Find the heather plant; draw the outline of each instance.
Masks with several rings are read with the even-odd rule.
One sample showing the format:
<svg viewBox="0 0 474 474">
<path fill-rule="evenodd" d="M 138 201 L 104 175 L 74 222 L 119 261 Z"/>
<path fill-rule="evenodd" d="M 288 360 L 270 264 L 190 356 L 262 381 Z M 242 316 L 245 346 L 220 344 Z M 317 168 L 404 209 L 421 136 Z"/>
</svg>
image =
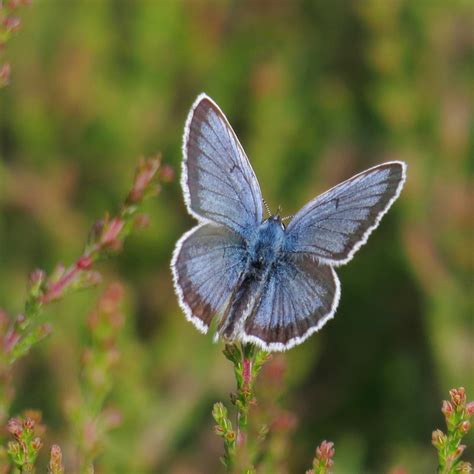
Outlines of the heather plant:
<svg viewBox="0 0 474 474">
<path fill-rule="evenodd" d="M 472 210 L 470 204 L 472 165 L 472 4 L 464 0 L 335 2 L 260 2 L 51 2 L 0 0 L 0 84 L 5 85 L 0 92 L 0 299 L 0 412 L 1 426 L 0 473 L 21 470 L 8 453 L 8 442 L 20 444 L 19 456 L 25 453 L 18 439 L 7 429 L 10 418 L 23 430 L 27 406 L 43 410 L 43 421 L 34 427 L 30 445 L 38 436 L 43 444 L 36 457 L 37 472 L 74 472 L 92 462 L 98 472 L 219 472 L 219 456 L 228 457 L 222 429 L 213 430 L 212 404 L 221 399 L 216 418 L 226 422 L 234 468 L 276 473 L 330 470 L 341 473 L 386 472 L 401 474 L 466 470 L 473 461 L 472 429 L 460 438 L 469 423 L 467 399 L 463 417 L 452 399 L 443 407 L 452 423 L 435 434 L 436 451 L 430 444 L 429 433 L 438 425 L 440 393 L 463 384 L 472 398 Z M 178 186 L 168 187 L 148 209 L 150 229 L 127 240 L 127 251 L 105 263 L 101 257 L 116 255 L 120 245 L 100 249 L 101 258 L 75 271 L 83 235 L 92 220 L 119 200 L 135 156 L 160 148 L 175 168 L 179 165 L 182 123 L 193 97 L 203 89 L 220 102 L 234 122 L 272 207 L 283 197 L 289 214 L 302 202 L 358 170 L 388 159 L 408 161 L 411 177 L 400 205 L 387 219 L 359 264 L 340 273 L 345 289 L 337 319 L 313 340 L 284 354 L 272 354 L 252 381 L 252 397 L 246 400 L 245 444 L 237 444 L 239 391 L 233 363 L 222 357 L 221 349 L 189 328 L 179 312 L 170 283 L 169 256 L 177 236 L 189 226 Z M 119 280 L 127 291 L 114 304 L 111 319 L 101 309 L 101 296 L 95 304 L 99 269 L 104 282 Z M 50 294 L 46 301 L 30 296 L 32 318 L 14 311 L 23 303 L 25 275 L 35 266 L 51 270 L 32 272 L 27 293 Z M 118 227 L 113 212 L 90 231 L 93 240 L 105 225 L 113 235 Z M 101 440 L 81 446 L 81 438 L 90 425 Z M 103 323 L 110 331 L 111 350 L 98 333 Z M 85 320 L 87 313 L 101 315 L 98 327 Z M 138 210 L 133 230 L 147 223 Z M 123 325 L 114 326 L 114 315 L 124 315 Z M 87 404 L 75 419 L 75 408 L 85 400 Z M 55 261 L 74 262 L 55 268 Z M 244 379 L 242 358 L 238 375 Z"/>
<path fill-rule="evenodd" d="M 438 453 L 438 474 L 467 473 L 472 472 L 472 468 L 471 464 L 460 459 L 466 447 L 461 441 L 471 428 L 471 424 L 470 420 L 474 412 L 474 401 L 467 402 L 466 394 L 464 388 L 459 388 L 450 390 L 450 401 L 444 400 L 442 404 L 442 412 L 445 418 L 448 433 L 444 433 L 439 429 L 433 432 L 432 437 L 432 443 Z"/>
<path fill-rule="evenodd" d="M 79 394 L 67 403 L 67 414 L 77 449 L 74 465 L 74 471 L 81 472 L 91 472 L 94 468 L 94 461 L 103 449 L 107 438 L 107 432 L 119 425 L 121 421 L 121 412 L 112 406 L 105 406 L 108 396 L 113 389 L 114 373 L 120 359 L 119 337 L 124 324 L 124 315 L 120 309 L 124 291 L 120 283 L 116 282 L 109 285 L 104 291 L 97 302 L 97 306 L 89 315 L 87 319 L 87 327 L 90 342 L 83 352 L 81 360 L 82 369 Z"/>
<path fill-rule="evenodd" d="M 224 454 L 221 461 L 229 473 L 287 472 L 288 468 L 285 457 L 291 450 L 290 436 L 296 424 L 295 416 L 278 406 L 278 392 L 272 389 L 278 387 L 280 391 L 284 390 L 284 369 L 280 355 L 272 355 L 252 344 L 245 343 L 226 344 L 223 353 L 226 359 L 232 363 L 236 385 L 236 391 L 230 394 L 230 400 L 235 412 L 234 416 L 230 415 L 224 404 L 220 401 L 214 404 L 212 414 L 216 423 L 215 433 L 223 439 Z M 317 448 L 312 470 L 306 472 L 309 474 L 330 474 L 334 454 L 333 443 L 324 441 Z M 267 374 L 263 373 L 263 385 L 260 390 L 270 389 L 270 392 L 263 400 L 257 401 L 256 386 L 258 377 L 264 367 L 268 368 Z"/>
<path fill-rule="evenodd" d="M 43 339 L 52 332 L 52 324 L 38 324 L 37 320 L 46 305 L 63 298 L 72 291 L 85 289 L 98 284 L 101 279 L 100 274 L 91 268 L 99 261 L 119 251 L 124 241 L 133 229 L 142 227 L 147 220 L 139 211 L 141 203 L 159 191 L 159 180 L 166 181 L 172 178 L 172 170 L 166 166 L 162 167 L 159 157 L 141 161 L 137 168 L 133 184 L 118 214 L 112 217 L 108 214 L 93 225 L 82 255 L 71 265 L 58 264 L 50 275 L 39 269 L 32 272 L 29 279 L 28 292 L 24 312 L 14 317 L 9 317 L 4 311 L 0 311 L 1 321 L 1 393 L 0 404 L 3 424 L 9 413 L 10 404 L 14 394 L 12 383 L 12 373 L 18 360 L 24 357 Z M 93 461 L 100 451 L 106 432 L 120 423 L 120 414 L 112 408 L 103 407 L 112 385 L 112 370 L 118 359 L 117 339 L 123 323 L 123 317 L 118 307 L 123 293 L 122 287 L 117 283 L 109 286 L 99 300 L 97 307 L 89 316 L 90 345 L 84 350 L 81 390 L 80 398 L 69 402 L 67 409 L 78 447 L 77 468 L 82 472 L 90 472 L 93 468 Z M 8 423 L 8 430 L 16 440 L 8 443 L 7 452 L 13 464 L 22 472 L 33 472 L 42 443 L 38 434 L 45 429 L 40 423 L 41 415 L 36 412 L 34 417 L 26 415 L 22 418 L 11 418 Z M 49 467 L 51 473 L 61 473 L 63 469 L 61 448 L 53 444 Z M 6 467 L 4 454 L 2 464 Z"/>
</svg>

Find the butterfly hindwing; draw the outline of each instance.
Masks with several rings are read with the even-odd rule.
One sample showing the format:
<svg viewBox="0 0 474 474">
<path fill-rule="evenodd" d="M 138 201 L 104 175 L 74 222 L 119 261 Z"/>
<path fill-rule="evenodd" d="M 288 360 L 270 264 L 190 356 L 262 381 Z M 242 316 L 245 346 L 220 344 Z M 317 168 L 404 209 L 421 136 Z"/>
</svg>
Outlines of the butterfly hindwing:
<svg viewBox="0 0 474 474">
<path fill-rule="evenodd" d="M 183 146 L 184 158 L 183 162 L 182 185 L 185 199 L 189 212 L 201 222 L 213 222 L 222 224 L 241 234 L 248 228 L 259 224 L 262 219 L 262 197 L 258 182 L 244 151 L 226 118 L 217 105 L 207 95 L 201 94 L 192 107 L 186 123 Z"/>
<path fill-rule="evenodd" d="M 242 338 L 245 342 L 253 342 L 266 350 L 275 351 L 286 350 L 302 342 L 313 333 L 321 328 L 329 319 L 333 317 L 338 304 L 340 292 L 340 285 L 336 274 L 332 267 L 318 264 L 310 256 L 289 256 L 290 258 L 279 263 L 271 274 L 252 313 L 245 322 Z"/>
<path fill-rule="evenodd" d="M 213 317 L 222 310 L 234 290 L 245 265 L 244 245 L 242 239 L 234 232 L 221 225 L 209 224 L 203 224 L 194 228 L 183 236 L 176 245 L 171 267 L 176 291 L 178 295 L 180 304 L 188 319 L 202 332 L 206 333 Z"/>
<path fill-rule="evenodd" d="M 311 201 L 298 212 L 288 226 L 288 247 L 291 252 L 311 255 L 321 262 L 332 265 L 340 265 L 348 262 L 354 254 L 366 241 L 371 232 L 377 227 L 381 218 L 388 210 L 400 193 L 405 180 L 406 166 L 403 162 L 388 162 L 367 170 L 334 187 Z"/>
</svg>

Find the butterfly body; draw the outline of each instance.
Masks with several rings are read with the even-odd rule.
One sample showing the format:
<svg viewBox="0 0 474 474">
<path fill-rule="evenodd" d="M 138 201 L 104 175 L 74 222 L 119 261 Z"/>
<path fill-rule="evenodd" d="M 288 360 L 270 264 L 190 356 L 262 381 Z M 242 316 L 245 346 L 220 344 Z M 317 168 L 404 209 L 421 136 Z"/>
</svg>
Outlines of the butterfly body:
<svg viewBox="0 0 474 474">
<path fill-rule="evenodd" d="M 270 275 L 277 271 L 278 266 L 283 264 L 286 255 L 284 249 L 286 241 L 284 226 L 278 216 L 271 216 L 258 226 L 248 232 L 247 238 L 243 238 L 242 261 L 241 267 L 242 271 L 238 282 L 221 319 L 218 332 L 230 340 L 235 339 L 241 327 L 245 321 L 255 310 L 260 301 L 262 295 L 265 291 Z"/>
<path fill-rule="evenodd" d="M 254 343 L 269 351 L 285 350 L 302 342 L 334 316 L 340 296 L 340 284 L 334 268 L 351 260 L 354 254 L 365 242 L 399 194 L 405 181 L 406 165 L 397 161 L 381 164 L 358 174 L 310 201 L 296 214 L 286 228 L 278 215 L 263 219 L 263 200 L 258 182 L 242 147 L 223 113 L 210 98 L 202 94 L 193 105 L 186 122 L 183 149 L 182 187 L 188 211 L 198 220 L 198 225 L 183 235 L 176 245 L 171 265 L 175 287 L 180 304 L 187 318 L 202 332 L 207 332 L 214 317 L 218 319 L 217 337 Z"/>
</svg>

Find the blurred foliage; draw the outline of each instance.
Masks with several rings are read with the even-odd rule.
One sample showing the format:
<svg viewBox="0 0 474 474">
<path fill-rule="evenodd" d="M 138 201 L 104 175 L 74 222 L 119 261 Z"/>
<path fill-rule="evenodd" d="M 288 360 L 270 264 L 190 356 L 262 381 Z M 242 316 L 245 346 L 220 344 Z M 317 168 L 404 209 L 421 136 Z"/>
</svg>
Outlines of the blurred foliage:
<svg viewBox="0 0 474 474">
<path fill-rule="evenodd" d="M 10 85 L 0 92 L 0 306 L 13 314 L 21 308 L 26 294 L 26 276 L 35 266 L 50 270 L 59 261 L 70 261 L 80 253 L 92 220 L 120 203 L 138 157 L 162 151 L 164 160 L 179 169 L 181 136 L 187 111 L 198 92 L 205 91 L 223 108 L 245 147 L 271 208 L 282 203 L 285 214 L 294 212 L 316 194 L 363 169 L 391 158 L 408 162 L 408 180 L 401 197 L 354 261 L 339 270 L 343 294 L 337 317 L 310 340 L 286 354 L 286 388 L 281 396 L 300 422 L 292 433 L 291 450 L 285 445 L 290 472 L 305 472 L 322 438 L 336 443 L 336 473 L 384 472 L 401 465 L 413 472 L 434 472 L 437 460 L 429 438 L 434 427 L 441 425 L 438 403 L 450 387 L 463 385 L 471 396 L 474 391 L 472 183 L 474 147 L 473 107 L 474 11 L 468 0 L 309 1 L 274 0 L 156 1 L 36 1 L 21 11 L 22 28 L 2 53 L 11 66 Z M 194 223 L 185 210 L 177 181 L 146 206 L 152 222 L 146 231 L 131 237 L 119 259 L 102 265 L 103 273 L 123 281 L 125 296 L 120 366 L 109 401 L 122 412 L 122 426 L 109 433 L 99 464 L 102 472 L 216 472 L 219 468 L 222 443 L 213 432 L 212 405 L 233 389 L 233 375 L 219 348 L 188 324 L 178 308 L 168 267 L 175 240 Z M 77 449 L 66 413 L 66 401 L 77 392 L 80 356 L 87 343 L 86 316 L 94 306 L 99 290 L 72 296 L 47 310 L 55 332 L 22 361 L 14 377 L 17 390 L 13 413 L 29 408 L 41 410 L 48 429 L 43 438 L 45 446 L 60 441 L 66 470 Z M 473 460 L 472 446 L 463 458 Z M 40 452 L 47 464 L 48 447 Z"/>
</svg>

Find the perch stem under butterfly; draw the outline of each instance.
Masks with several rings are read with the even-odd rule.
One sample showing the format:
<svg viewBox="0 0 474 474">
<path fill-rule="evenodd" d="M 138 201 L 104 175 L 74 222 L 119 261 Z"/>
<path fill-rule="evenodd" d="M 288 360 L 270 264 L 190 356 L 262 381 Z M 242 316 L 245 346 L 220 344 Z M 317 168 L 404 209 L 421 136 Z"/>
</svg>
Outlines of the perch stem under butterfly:
<svg viewBox="0 0 474 474">
<path fill-rule="evenodd" d="M 227 416 L 227 411 L 220 402 L 214 406 L 213 414 L 217 423 L 216 432 L 224 438 L 225 455 L 222 460 L 228 471 L 232 472 L 236 467 L 240 468 L 249 467 L 251 463 L 249 448 L 248 430 L 249 412 L 256 403 L 254 387 L 258 375 L 264 363 L 269 359 L 270 355 L 252 344 L 245 344 L 227 344 L 223 352 L 225 356 L 233 365 L 236 382 L 236 391 L 230 395 L 231 401 L 237 410 L 235 428 L 232 430 L 232 422 Z"/>
</svg>

